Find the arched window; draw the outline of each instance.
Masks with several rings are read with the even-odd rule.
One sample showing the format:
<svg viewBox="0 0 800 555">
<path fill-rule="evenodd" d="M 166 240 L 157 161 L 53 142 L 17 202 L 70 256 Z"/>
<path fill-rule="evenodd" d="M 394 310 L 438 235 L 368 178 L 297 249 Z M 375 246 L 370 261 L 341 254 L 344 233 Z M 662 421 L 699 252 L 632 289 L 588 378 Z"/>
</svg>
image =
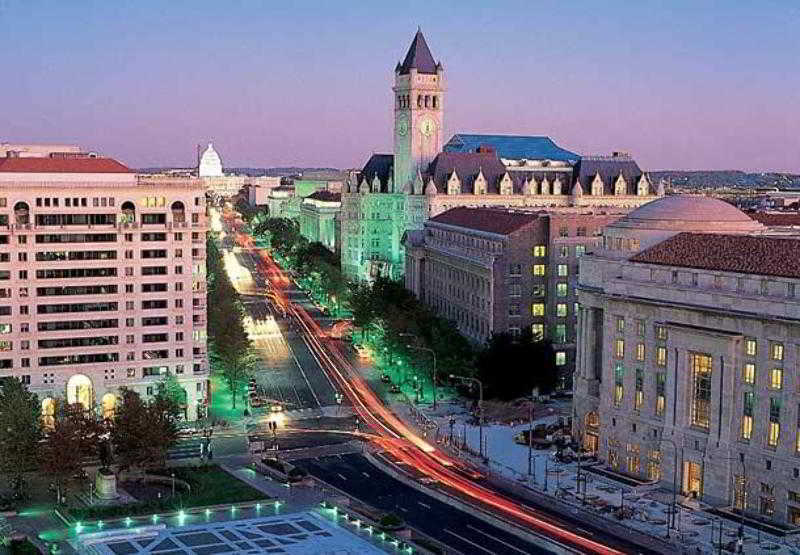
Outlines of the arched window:
<svg viewBox="0 0 800 555">
<path fill-rule="evenodd" d="M 121 206 L 122 214 L 121 223 L 134 223 L 136 220 L 136 211 L 135 204 L 130 201 L 125 201 Z"/>
<path fill-rule="evenodd" d="M 15 220 L 16 224 L 22 225 L 30 223 L 29 209 L 29 205 L 26 203 L 21 201 L 14 204 Z"/>
<path fill-rule="evenodd" d="M 183 202 L 179 201 L 176 201 L 171 204 L 172 218 L 174 223 L 185 223 L 185 210 Z"/>
</svg>

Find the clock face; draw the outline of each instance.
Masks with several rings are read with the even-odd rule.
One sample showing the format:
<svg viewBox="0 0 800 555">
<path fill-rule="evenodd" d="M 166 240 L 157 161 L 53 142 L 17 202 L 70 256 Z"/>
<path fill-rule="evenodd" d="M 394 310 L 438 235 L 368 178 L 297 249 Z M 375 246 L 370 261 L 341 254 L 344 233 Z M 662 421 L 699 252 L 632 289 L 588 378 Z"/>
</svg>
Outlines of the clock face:
<svg viewBox="0 0 800 555">
<path fill-rule="evenodd" d="M 428 137 L 432 136 L 435 131 L 435 124 L 432 120 L 428 118 L 424 118 L 420 124 L 420 132 L 423 136 Z"/>
<path fill-rule="evenodd" d="M 408 124 L 406 120 L 407 119 L 402 118 L 397 121 L 396 128 L 397 134 L 400 136 L 404 136 L 407 134 L 408 128 Z"/>
</svg>

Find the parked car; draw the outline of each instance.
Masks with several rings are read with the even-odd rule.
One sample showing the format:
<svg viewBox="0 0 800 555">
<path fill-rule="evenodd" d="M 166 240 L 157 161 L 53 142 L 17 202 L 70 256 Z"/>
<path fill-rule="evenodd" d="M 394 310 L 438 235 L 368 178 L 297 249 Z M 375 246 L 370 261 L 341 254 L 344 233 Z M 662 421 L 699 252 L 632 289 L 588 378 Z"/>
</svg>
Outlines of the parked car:
<svg viewBox="0 0 800 555">
<path fill-rule="evenodd" d="M 386 383 L 391 383 L 391 380 L 389 375 L 385 373 L 383 374 L 382 374 L 380 378 L 381 382 Z"/>
<path fill-rule="evenodd" d="M 390 388 L 390 392 L 394 394 L 399 394 L 401 391 L 400 387 L 396 384 L 393 384 Z"/>
</svg>

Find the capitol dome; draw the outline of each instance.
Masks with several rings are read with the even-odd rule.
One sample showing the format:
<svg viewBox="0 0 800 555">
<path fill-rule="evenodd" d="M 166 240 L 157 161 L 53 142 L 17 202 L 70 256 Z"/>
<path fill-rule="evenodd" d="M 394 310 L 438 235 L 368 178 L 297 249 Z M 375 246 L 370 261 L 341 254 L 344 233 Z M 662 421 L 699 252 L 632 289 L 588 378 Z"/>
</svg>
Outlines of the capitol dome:
<svg viewBox="0 0 800 555">
<path fill-rule="evenodd" d="M 199 177 L 222 177 L 223 175 L 221 159 L 219 155 L 215 150 L 212 143 L 209 143 L 208 147 L 203 153 L 200 160 L 198 171 Z"/>
<path fill-rule="evenodd" d="M 752 219 L 746 214 L 730 204 L 719 199 L 697 195 L 676 195 L 663 197 L 648 203 L 634 210 L 616 222 L 608 226 L 604 232 L 604 248 L 607 255 L 629 256 L 681 232 L 749 234 L 762 232 L 765 228 L 762 224 Z"/>
</svg>

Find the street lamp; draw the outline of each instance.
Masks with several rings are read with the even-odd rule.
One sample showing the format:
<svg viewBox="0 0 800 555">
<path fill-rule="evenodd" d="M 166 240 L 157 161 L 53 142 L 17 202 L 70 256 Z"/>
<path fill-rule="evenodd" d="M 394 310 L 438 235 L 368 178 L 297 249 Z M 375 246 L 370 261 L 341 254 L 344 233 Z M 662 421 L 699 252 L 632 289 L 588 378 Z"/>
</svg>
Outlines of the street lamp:
<svg viewBox="0 0 800 555">
<path fill-rule="evenodd" d="M 429 352 L 431 353 L 433 360 L 433 388 L 432 386 L 433 394 L 433 410 L 435 411 L 437 407 L 437 392 L 436 388 L 437 374 L 436 354 L 434 350 L 428 347 L 420 346 L 415 346 L 407 343 L 406 347 L 410 349 Z M 406 334 L 400 334 L 403 335 L 408 335 Z"/>
<path fill-rule="evenodd" d="M 478 406 L 479 412 L 479 451 L 481 456 L 483 457 L 483 427 L 484 423 L 483 404 L 483 384 L 478 378 L 458 376 L 451 374 L 448 376 L 452 379 L 468 382 L 474 382 L 478 384 L 479 390 L 479 402 Z"/>
<path fill-rule="evenodd" d="M 673 495 L 672 506 L 667 521 L 667 533 L 666 537 L 670 538 L 670 528 L 675 528 L 675 516 L 677 508 L 677 486 L 678 464 L 678 450 L 674 441 L 670 438 L 659 437 L 655 440 L 657 443 L 662 442 L 667 442 L 671 444 L 673 448 L 674 459 L 673 478 Z"/>
</svg>

